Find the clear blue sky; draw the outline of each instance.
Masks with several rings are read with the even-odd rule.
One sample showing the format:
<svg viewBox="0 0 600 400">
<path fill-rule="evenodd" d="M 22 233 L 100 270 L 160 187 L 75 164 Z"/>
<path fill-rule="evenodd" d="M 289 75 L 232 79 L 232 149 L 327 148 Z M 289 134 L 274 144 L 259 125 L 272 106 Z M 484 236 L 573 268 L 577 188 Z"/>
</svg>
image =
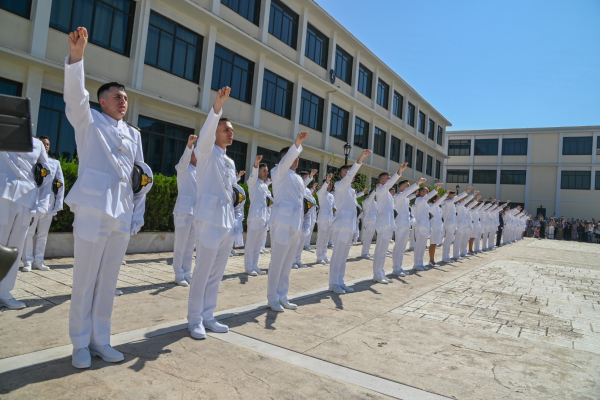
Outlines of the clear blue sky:
<svg viewBox="0 0 600 400">
<path fill-rule="evenodd" d="M 600 0 L 369 0 L 316 0 L 318 4 L 343 25 L 449 120 L 454 125 L 448 130 L 600 125 Z"/>
</svg>

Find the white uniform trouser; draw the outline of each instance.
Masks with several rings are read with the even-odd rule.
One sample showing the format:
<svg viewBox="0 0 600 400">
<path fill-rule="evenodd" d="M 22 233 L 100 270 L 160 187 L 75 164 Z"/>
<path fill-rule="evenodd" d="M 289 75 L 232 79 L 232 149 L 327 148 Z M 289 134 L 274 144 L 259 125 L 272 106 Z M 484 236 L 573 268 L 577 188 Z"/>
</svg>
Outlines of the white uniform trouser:
<svg viewBox="0 0 600 400">
<path fill-rule="evenodd" d="M 458 258 L 460 257 L 461 247 L 464 237 L 466 233 L 464 227 L 465 226 L 458 226 L 456 230 L 455 235 L 453 246 L 453 258 Z"/>
<path fill-rule="evenodd" d="M 260 249 L 265 249 L 267 236 L 267 232 L 271 231 L 267 223 L 266 229 L 262 232 L 262 236 L 260 240 L 261 246 L 260 244 Z"/>
<path fill-rule="evenodd" d="M 352 239 L 352 243 L 357 243 L 359 236 L 359 228 L 360 220 L 357 218 L 355 227 Z"/>
<path fill-rule="evenodd" d="M 19 264 L 23 249 L 29 225 L 31 220 L 30 209 L 14 202 L 0 198 L 0 243 L 10 247 L 16 247 L 19 251 L 18 257 L 5 277 L 0 283 L 0 299 L 8 299 L 12 298 L 11 292 L 14 288 L 16 281 Z"/>
<path fill-rule="evenodd" d="M 115 292 L 119 271 L 126 252 L 130 237 L 130 226 L 127 222 L 116 219 L 101 211 L 86 207 L 79 206 L 75 210 L 75 219 L 73 224 L 74 250 L 73 282 L 69 318 L 69 335 L 74 348 L 83 348 L 91 344 L 100 346 L 110 344 L 111 318 Z"/>
<path fill-rule="evenodd" d="M 43 263 L 44 259 L 44 255 L 48 237 L 49 229 L 52 223 L 53 215 L 48 213 L 44 214 L 36 213 L 30 226 L 29 226 L 23 251 L 22 260 L 24 264 L 30 264 L 34 263 L 39 264 Z M 34 236 L 36 237 L 34 246 Z"/>
<path fill-rule="evenodd" d="M 268 277 L 267 300 L 271 303 L 276 303 L 280 301 L 286 301 L 289 288 L 289 277 L 297 249 L 294 245 L 300 240 L 301 232 L 295 228 L 279 222 L 273 222 L 271 225 L 271 260 L 268 273 Z"/>
<path fill-rule="evenodd" d="M 267 227 L 265 221 L 259 218 L 251 218 L 248 220 L 247 229 L 246 242 L 244 258 L 245 269 L 247 273 L 256 268 L 258 268 L 258 261 L 263 238 L 266 238 Z"/>
<path fill-rule="evenodd" d="M 312 222 L 309 230 L 310 234 L 307 235 L 305 241 L 304 245 L 305 247 L 309 247 L 311 244 L 312 234 L 314 231 L 314 229 L 316 222 Z"/>
<path fill-rule="evenodd" d="M 470 226 L 466 226 L 462 227 L 463 234 L 462 239 L 460 245 L 460 255 L 464 257 L 467 253 L 468 249 L 468 244 L 470 237 L 471 239 L 472 227 Z"/>
<path fill-rule="evenodd" d="M 450 257 L 450 247 L 453 242 L 455 238 L 456 231 L 456 227 L 457 226 L 453 225 L 444 224 L 444 228 L 445 234 L 443 242 L 443 250 L 442 252 L 443 256 L 443 260 L 448 260 Z"/>
<path fill-rule="evenodd" d="M 429 227 L 415 227 L 416 238 L 416 242 L 414 252 L 414 267 L 423 267 L 423 260 L 426 247 L 427 241 L 429 234 Z"/>
<path fill-rule="evenodd" d="M 483 230 L 481 225 L 479 225 L 474 227 L 474 239 L 475 237 L 474 244 L 474 251 L 476 252 L 480 251 L 481 247 L 480 248 L 481 242 L 481 237 L 483 233 Z"/>
<path fill-rule="evenodd" d="M 413 251 L 416 245 L 416 227 L 413 225 L 411 228 L 411 232 L 409 236 L 410 241 L 409 242 L 409 249 Z"/>
<path fill-rule="evenodd" d="M 301 234 L 299 238 L 297 243 L 292 243 L 292 247 L 294 247 L 294 245 L 298 245 L 295 248 L 296 252 L 295 253 L 294 263 L 297 264 L 301 263 L 301 258 L 304 248 L 307 236 L 303 233 L 305 232 L 301 232 Z M 310 236 L 310 233 L 307 235 Z"/>
<path fill-rule="evenodd" d="M 410 232 L 411 232 L 409 227 L 399 227 L 395 232 L 395 242 L 393 250 L 393 273 L 398 273 L 402 270 L 403 262 L 403 258 L 406 247 L 409 237 Z"/>
<path fill-rule="evenodd" d="M 174 222 L 175 228 L 174 237 L 173 268 L 176 280 L 178 281 L 182 280 L 185 276 L 191 275 L 192 260 L 195 243 L 195 237 L 194 216 L 190 214 L 178 212 L 174 214 Z"/>
<path fill-rule="evenodd" d="M 317 261 L 324 260 L 327 258 L 327 247 L 328 241 L 331 235 L 332 229 L 332 222 L 318 222 L 318 233 L 316 247 L 316 253 Z"/>
<path fill-rule="evenodd" d="M 353 232 L 345 229 L 338 229 L 333 233 L 334 247 L 330 263 L 329 282 L 330 287 L 335 284 L 340 285 L 344 284 L 344 279 L 347 259 L 353 240 Z"/>
<path fill-rule="evenodd" d="M 362 231 L 362 248 L 361 255 L 364 256 L 370 254 L 370 251 L 374 234 L 375 234 L 375 227 L 371 224 L 363 224 Z"/>
<path fill-rule="evenodd" d="M 388 226 L 378 229 L 377 230 L 377 235 L 376 246 L 373 259 L 373 273 L 375 279 L 380 279 L 385 277 L 385 270 L 384 270 L 387 253 L 393 232 L 392 228 Z"/>
<path fill-rule="evenodd" d="M 489 249 L 493 249 L 495 244 L 494 240 L 495 240 L 496 227 L 492 226 L 493 227 L 490 227 L 488 238 L 488 247 Z"/>
<path fill-rule="evenodd" d="M 196 247 L 198 256 L 196 262 L 189 294 L 187 319 L 189 324 L 196 324 L 214 320 L 213 313 L 216 308 L 219 288 L 231 251 L 234 239 L 233 228 L 228 229 L 203 221 L 196 221 L 195 226 Z"/>
</svg>

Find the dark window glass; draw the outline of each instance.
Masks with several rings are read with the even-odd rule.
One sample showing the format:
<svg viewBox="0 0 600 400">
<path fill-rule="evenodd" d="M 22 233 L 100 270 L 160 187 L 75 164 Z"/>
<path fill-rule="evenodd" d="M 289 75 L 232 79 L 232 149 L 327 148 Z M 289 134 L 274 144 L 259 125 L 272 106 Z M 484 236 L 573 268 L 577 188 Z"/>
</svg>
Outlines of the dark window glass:
<svg viewBox="0 0 600 400">
<path fill-rule="evenodd" d="M 429 119 L 428 128 L 428 138 L 432 140 L 435 140 L 435 121 L 434 121 L 431 119 Z"/>
<path fill-rule="evenodd" d="M 469 170 L 449 170 L 451 169 L 447 170 L 447 178 L 446 182 L 449 183 L 468 183 L 469 179 Z"/>
<path fill-rule="evenodd" d="M 151 12 L 148 30 L 147 45 L 144 63 L 166 71 L 193 82 L 198 82 L 199 78 L 203 37 L 181 26 L 158 14 Z"/>
<path fill-rule="evenodd" d="M 433 176 L 433 159 L 431 156 L 427 155 L 426 170 L 426 175 Z"/>
<path fill-rule="evenodd" d="M 221 3 L 251 22 L 258 26 L 259 25 L 261 0 L 221 0 Z"/>
<path fill-rule="evenodd" d="M 383 108 L 388 109 L 389 90 L 389 85 L 380 79 L 378 81 L 377 100 L 377 104 L 378 104 L 383 107 Z"/>
<path fill-rule="evenodd" d="M 231 97 L 251 104 L 254 69 L 254 63 L 219 45 L 216 44 L 211 88 L 216 91 L 226 86 L 231 87 Z"/>
<path fill-rule="evenodd" d="M 332 103 L 331 111 L 331 115 L 330 136 L 335 137 L 343 141 L 347 141 L 348 126 L 349 120 L 349 112 L 342 109 L 333 104 Z"/>
<path fill-rule="evenodd" d="M 386 132 L 382 130 L 375 126 L 374 131 L 374 147 L 373 152 L 378 155 L 385 157 L 386 137 Z"/>
<path fill-rule="evenodd" d="M 335 69 L 335 73 L 338 78 L 350 85 L 351 85 L 352 73 L 352 69 L 353 57 L 341 48 L 338 46 L 336 46 Z"/>
<path fill-rule="evenodd" d="M 232 144 L 226 148 L 226 155 L 234 161 L 235 167 L 238 172 L 246 169 L 247 143 L 242 142 L 233 140 Z M 243 183 L 247 175 L 243 175 L 238 183 Z"/>
<path fill-rule="evenodd" d="M 298 15 L 278 0 L 272 0 L 271 3 L 268 32 L 275 37 L 294 49 L 296 49 L 297 45 Z"/>
<path fill-rule="evenodd" d="M 66 33 L 72 32 L 81 26 L 87 27 L 89 42 L 129 57 L 129 53 L 135 9 L 135 2 L 131 0 L 52 0 L 50 27 Z"/>
<path fill-rule="evenodd" d="M 299 123 L 321 132 L 322 132 L 323 111 L 324 105 L 324 99 L 323 99 L 304 89 L 302 89 L 301 106 Z"/>
<path fill-rule="evenodd" d="M 320 163 L 300 158 L 299 161 L 297 170 L 298 172 L 302 171 L 306 171 L 309 172 L 313 169 L 320 170 Z"/>
<path fill-rule="evenodd" d="M 527 150 L 528 140 L 527 138 L 509 139 L 504 138 L 502 142 L 502 155 L 527 155 Z"/>
<path fill-rule="evenodd" d="M 501 184 L 526 185 L 526 170 L 501 170 Z"/>
<path fill-rule="evenodd" d="M 308 23 L 307 28 L 305 56 L 307 57 L 322 67 L 327 69 L 327 61 L 328 53 L 329 41 L 328 37 Z"/>
<path fill-rule="evenodd" d="M 600 171 L 596 171 L 595 176 L 595 190 L 600 190 Z"/>
<path fill-rule="evenodd" d="M 363 94 L 369 98 L 371 98 L 372 92 L 372 83 L 373 75 L 371 71 L 363 65 L 359 64 L 358 88 L 358 91 Z"/>
<path fill-rule="evenodd" d="M 588 136 L 586 137 L 563 137 L 563 155 L 592 155 L 592 150 L 593 136 Z"/>
<path fill-rule="evenodd" d="M 590 190 L 591 178 L 591 171 L 561 171 L 561 189 L 575 189 Z"/>
<path fill-rule="evenodd" d="M 441 161 L 437 160 L 436 160 L 435 164 L 436 164 L 435 178 L 438 179 L 440 179 L 441 174 L 441 170 L 442 166 L 441 165 Z"/>
<path fill-rule="evenodd" d="M 279 150 L 272 150 L 260 147 L 257 147 L 257 155 L 262 155 L 263 157 L 262 161 L 260 162 L 267 164 L 267 165 L 270 171 L 272 169 L 279 163 L 280 159 L 279 154 Z"/>
<path fill-rule="evenodd" d="M 423 153 L 422 151 L 417 149 L 416 156 L 416 170 L 420 172 L 424 171 L 423 170 Z"/>
<path fill-rule="evenodd" d="M 30 19 L 31 3 L 33 2 L 30 0 L 0 0 L 0 8 L 25 18 Z"/>
<path fill-rule="evenodd" d="M 473 173 L 473 183 L 476 184 L 496 184 L 497 172 L 496 170 L 474 170 Z"/>
<path fill-rule="evenodd" d="M 437 144 L 439 145 L 443 145 L 443 129 L 442 127 L 438 125 L 437 134 Z"/>
<path fill-rule="evenodd" d="M 425 115 L 423 112 L 419 111 L 418 126 L 418 131 L 424 134 L 425 134 Z"/>
<path fill-rule="evenodd" d="M 44 90 L 42 90 L 41 95 L 36 136 L 48 136 L 50 140 L 49 156 L 59 159 L 58 158 L 72 159 L 77 155 L 74 130 L 67 118 L 65 112 L 65 105 L 62 94 Z"/>
<path fill-rule="evenodd" d="M 0 79 L 0 94 L 12 96 L 21 97 L 22 93 L 22 83 L 17 82 L 1 78 Z"/>
<path fill-rule="evenodd" d="M 475 139 L 474 148 L 474 155 L 498 155 L 498 139 Z"/>
<path fill-rule="evenodd" d="M 390 160 L 400 163 L 401 140 L 400 139 L 392 135 L 391 139 Z"/>
<path fill-rule="evenodd" d="M 394 91 L 393 106 L 393 115 L 394 115 L 399 118 L 402 119 L 403 102 L 403 96 L 398 93 L 398 92 Z"/>
<path fill-rule="evenodd" d="M 415 125 L 415 106 L 409 102 L 408 101 L 407 120 L 408 125 L 412 126 L 413 128 Z"/>
<path fill-rule="evenodd" d="M 261 108 L 281 116 L 288 119 L 291 119 L 291 110 L 293 94 L 293 83 L 265 69 L 264 74 L 263 91 L 262 95 Z"/>
<path fill-rule="evenodd" d="M 413 146 L 408 144 L 405 144 L 405 162 L 408 163 L 407 167 L 412 168 L 413 166 L 413 159 L 412 161 L 413 155 Z"/>
<path fill-rule="evenodd" d="M 451 155 L 460 156 L 470 155 L 471 140 L 448 140 L 448 155 L 453 156 Z"/>
<path fill-rule="evenodd" d="M 364 149 L 368 147 L 368 143 L 369 131 L 370 127 L 369 123 L 356 116 L 355 122 L 354 145 L 358 146 Z"/>
</svg>

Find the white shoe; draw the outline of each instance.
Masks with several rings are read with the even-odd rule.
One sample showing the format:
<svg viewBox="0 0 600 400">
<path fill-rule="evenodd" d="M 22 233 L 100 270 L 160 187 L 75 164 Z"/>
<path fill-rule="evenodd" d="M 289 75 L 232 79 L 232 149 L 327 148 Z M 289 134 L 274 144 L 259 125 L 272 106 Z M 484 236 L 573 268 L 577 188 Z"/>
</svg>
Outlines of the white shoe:
<svg viewBox="0 0 600 400">
<path fill-rule="evenodd" d="M 419 271 L 427 271 L 428 269 L 427 267 L 423 266 L 414 266 L 414 270 Z"/>
<path fill-rule="evenodd" d="M 367 255 L 361 255 L 361 258 L 369 260 L 373 259 L 371 258 L 373 257 L 369 254 L 365 254 Z"/>
<path fill-rule="evenodd" d="M 344 294 L 346 293 L 345 290 L 338 285 L 337 284 L 333 284 L 330 290 L 331 291 L 337 294 Z"/>
<path fill-rule="evenodd" d="M 429 262 L 427 267 L 429 268 L 433 268 L 437 267 L 437 264 L 435 264 L 431 263 L 431 261 Z"/>
<path fill-rule="evenodd" d="M 247 275 L 252 276 L 258 276 L 258 274 L 255 270 L 251 269 L 253 270 L 247 270 L 246 273 Z"/>
<path fill-rule="evenodd" d="M 307 268 L 307 265 L 302 263 L 303 262 L 299 262 L 298 264 L 297 262 L 297 267 L 300 268 Z"/>
<path fill-rule="evenodd" d="M 32 268 L 31 264 L 24 264 L 22 268 L 22 272 L 31 272 Z"/>
<path fill-rule="evenodd" d="M 11 299 L 0 299 L 0 308 L 5 307 L 11 310 L 17 310 L 21 309 L 26 308 L 26 304 L 22 302 L 18 301 L 13 297 L 9 298 Z"/>
<path fill-rule="evenodd" d="M 375 282 L 383 284 L 388 284 L 388 280 L 385 278 L 375 278 L 375 276 L 372 280 Z"/>
<path fill-rule="evenodd" d="M 259 254 L 265 254 L 265 252 L 262 248 L 259 252 Z"/>
<path fill-rule="evenodd" d="M 280 300 L 279 302 L 282 307 L 286 309 L 295 310 L 299 307 L 296 304 L 292 303 L 291 303 L 287 300 Z"/>
<path fill-rule="evenodd" d="M 273 303 L 269 302 L 268 305 L 269 308 L 274 311 L 279 312 L 283 312 L 285 311 L 281 304 L 279 302 L 275 303 Z"/>
<path fill-rule="evenodd" d="M 292 269 L 298 269 L 298 264 L 294 263 L 292 266 Z"/>
<path fill-rule="evenodd" d="M 102 358 L 105 362 L 109 362 L 114 363 L 122 361 L 124 357 L 122 353 L 114 349 L 109 345 L 98 346 L 90 344 L 89 346 L 90 356 L 96 356 Z"/>
<path fill-rule="evenodd" d="M 393 276 L 394 275 L 398 277 L 405 277 L 406 275 L 405 271 L 401 268 L 398 270 L 393 272 Z"/>
<path fill-rule="evenodd" d="M 349 287 L 345 284 L 341 284 L 340 286 L 344 291 L 345 289 L 346 293 L 350 293 L 354 292 L 354 289 L 350 287 Z"/>
<path fill-rule="evenodd" d="M 312 246 L 304 246 L 304 250 L 308 251 L 313 249 Z"/>
<path fill-rule="evenodd" d="M 270 251 L 266 249 L 262 249 L 260 250 L 264 253 L 262 254 L 270 254 Z"/>
<path fill-rule="evenodd" d="M 189 286 L 189 284 L 185 278 L 183 278 L 179 280 L 175 279 L 176 284 L 180 286 L 185 287 Z"/>
<path fill-rule="evenodd" d="M 198 323 L 199 324 L 189 324 L 188 326 L 188 330 L 191 334 L 192 338 L 200 340 L 206 339 L 206 333 L 205 329 L 203 325 Z"/>
<path fill-rule="evenodd" d="M 121 265 L 127 265 L 126 261 L 124 260 L 123 260 Z"/>
<path fill-rule="evenodd" d="M 229 330 L 228 326 L 220 323 L 215 320 L 208 322 L 203 320 L 203 324 L 204 328 L 216 333 L 225 333 L 229 332 Z"/>
<path fill-rule="evenodd" d="M 318 264 L 325 265 L 328 263 L 324 260 L 317 260 L 316 264 L 317 263 Z"/>
<path fill-rule="evenodd" d="M 119 296 L 123 295 L 123 291 L 119 289 L 115 289 L 115 296 Z"/>
<path fill-rule="evenodd" d="M 232 256 L 238 256 L 241 254 L 239 253 L 238 253 L 234 250 L 232 248 L 231 255 Z"/>
<path fill-rule="evenodd" d="M 328 249 L 333 249 L 334 248 L 334 244 L 330 244 L 326 247 L 328 247 Z"/>
<path fill-rule="evenodd" d="M 392 252 L 388 250 L 387 253 L 387 255 L 392 255 L 393 253 Z"/>
<path fill-rule="evenodd" d="M 33 268 L 42 271 L 49 271 L 50 269 L 49 267 L 43 264 L 43 262 L 35 263 L 35 261 L 32 265 Z"/>
<path fill-rule="evenodd" d="M 186 275 L 185 277 L 184 275 L 184 279 L 188 282 L 187 283 L 191 285 L 192 280 L 192 276 L 190 275 Z"/>
<path fill-rule="evenodd" d="M 74 348 L 72 355 L 72 365 L 76 368 L 80 369 L 89 368 L 91 365 L 91 358 L 89 349 L 87 347 L 83 348 Z"/>
<path fill-rule="evenodd" d="M 323 260 L 325 260 L 326 264 L 330 264 L 330 261 L 327 257 Z"/>
<path fill-rule="evenodd" d="M 262 270 L 257 267 L 255 267 L 254 270 L 257 274 L 258 275 L 263 275 L 267 274 L 267 272 Z"/>
<path fill-rule="evenodd" d="M 451 259 L 443 259 L 442 262 L 447 263 L 451 263 L 454 261 Z"/>
</svg>

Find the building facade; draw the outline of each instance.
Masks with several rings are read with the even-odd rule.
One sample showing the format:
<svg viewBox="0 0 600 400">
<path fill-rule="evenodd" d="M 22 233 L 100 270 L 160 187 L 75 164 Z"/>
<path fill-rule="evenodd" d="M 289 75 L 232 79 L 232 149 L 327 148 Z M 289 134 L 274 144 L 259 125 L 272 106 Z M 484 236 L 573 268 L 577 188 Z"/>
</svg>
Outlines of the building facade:
<svg viewBox="0 0 600 400">
<path fill-rule="evenodd" d="M 446 147 L 449 157 L 446 161 L 444 174 L 448 187 L 461 186 L 475 186 L 484 197 L 521 204 L 533 215 L 542 214 L 548 217 L 552 216 L 590 220 L 600 218 L 600 126 L 520 129 L 456 131 L 447 132 Z"/>
<path fill-rule="evenodd" d="M 299 169 L 318 168 L 323 176 L 328 167 L 338 167 L 344 163 L 344 144 L 351 144 L 350 160 L 356 160 L 364 148 L 374 149 L 361 172 L 370 178 L 384 171 L 395 171 L 404 160 L 411 166 L 404 175 L 413 180 L 428 175 L 431 181 L 440 176 L 445 155 L 443 140 L 448 121 L 392 70 L 312 0 L 24 0 L 19 2 L 0 2 L 0 92 L 30 98 L 35 133 L 52 138 L 51 155 L 70 158 L 76 155 L 73 130 L 65 116 L 62 95 L 65 57 L 69 54 L 67 33 L 80 25 L 89 28 L 89 42 L 85 56 L 86 84 L 93 107 L 98 107 L 95 91 L 105 82 L 118 81 L 126 85 L 129 99 L 128 121 L 141 129 L 146 162 L 157 172 L 172 176 L 189 134 L 199 131 L 220 87 L 228 85 L 233 91 L 224 113 L 234 122 L 235 140 L 227 152 L 239 169 L 249 170 L 257 153 L 271 168 L 277 163 L 279 150 L 291 144 L 298 131 L 309 130 Z"/>
</svg>

